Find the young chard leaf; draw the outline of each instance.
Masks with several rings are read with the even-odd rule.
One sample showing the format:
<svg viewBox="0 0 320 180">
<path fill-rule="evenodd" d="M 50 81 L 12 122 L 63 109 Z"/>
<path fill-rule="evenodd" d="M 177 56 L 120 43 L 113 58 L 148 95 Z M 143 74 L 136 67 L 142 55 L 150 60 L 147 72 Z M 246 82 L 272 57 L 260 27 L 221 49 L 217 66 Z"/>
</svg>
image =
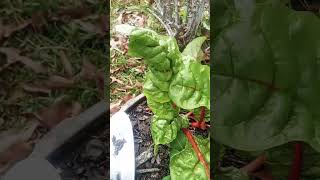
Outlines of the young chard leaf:
<svg viewBox="0 0 320 180">
<path fill-rule="evenodd" d="M 188 119 L 181 117 L 176 118 L 172 119 L 167 119 L 161 118 L 155 115 L 152 120 L 151 129 L 152 136 L 155 145 L 164 144 L 168 144 L 172 142 L 177 136 L 177 134 L 181 128 L 188 127 Z"/>
<path fill-rule="evenodd" d="M 161 103 L 165 103 L 171 101 L 168 92 L 168 90 L 164 89 L 166 85 L 170 85 L 167 82 L 158 80 L 159 79 L 154 78 L 153 80 L 150 75 L 152 74 L 148 72 L 143 86 L 143 91 L 145 95 L 148 99 L 152 99 L 153 101 Z M 156 82 L 158 83 L 153 83 Z"/>
<path fill-rule="evenodd" d="M 172 101 L 164 103 L 160 103 L 156 102 L 151 99 L 148 100 L 148 105 L 151 109 L 153 113 L 157 115 L 159 118 L 168 119 L 172 119 L 176 117 L 179 113 L 180 108 L 175 108 L 173 107 L 173 103 Z"/>
<path fill-rule="evenodd" d="M 186 47 L 182 53 L 182 55 L 187 56 L 189 56 L 193 58 L 194 59 L 202 60 L 201 59 L 202 55 L 203 57 L 203 52 L 201 48 L 203 43 L 205 42 L 206 38 L 207 37 L 201 36 L 203 37 L 198 37 L 191 41 Z"/>
</svg>

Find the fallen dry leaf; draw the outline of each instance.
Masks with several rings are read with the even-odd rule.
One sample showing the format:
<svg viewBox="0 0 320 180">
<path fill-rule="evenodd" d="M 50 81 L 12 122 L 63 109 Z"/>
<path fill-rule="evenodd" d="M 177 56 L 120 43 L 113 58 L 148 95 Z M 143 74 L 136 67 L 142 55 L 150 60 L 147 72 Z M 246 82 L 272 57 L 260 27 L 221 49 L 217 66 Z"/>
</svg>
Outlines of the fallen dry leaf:
<svg viewBox="0 0 320 180">
<path fill-rule="evenodd" d="M 0 72 L 1 72 L 9 67 L 16 62 L 11 62 L 13 63 L 7 63 L 4 65 L 0 67 Z"/>
<path fill-rule="evenodd" d="M 51 89 L 57 89 L 73 87 L 75 82 L 74 81 L 73 79 L 68 79 L 61 76 L 55 75 L 51 75 L 53 76 L 50 76 L 48 80 L 45 82 L 45 86 Z"/>
<path fill-rule="evenodd" d="M 118 23 L 121 24 L 128 24 L 139 27 L 144 27 L 147 22 L 148 16 L 146 16 L 142 13 L 138 12 L 126 11 L 121 14 L 120 15 L 117 19 Z"/>
<path fill-rule="evenodd" d="M 26 94 L 23 89 L 24 88 L 19 87 L 18 88 L 14 88 L 14 89 L 10 94 L 8 100 L 7 98 L 7 103 L 10 104 L 14 104 L 20 99 L 21 99 L 26 96 Z"/>
<path fill-rule="evenodd" d="M 49 94 L 51 91 L 52 90 L 47 87 L 43 85 L 31 84 L 22 84 L 21 86 L 23 89 L 24 90 L 27 92 L 38 93 L 42 93 Z"/>
<path fill-rule="evenodd" d="M 97 34 L 103 36 L 105 36 L 106 32 L 101 29 L 101 25 L 92 23 L 90 22 L 86 22 L 79 20 L 75 22 L 80 26 L 81 30 L 85 31 L 85 32 Z"/>
<path fill-rule="evenodd" d="M 33 61 L 33 60 L 27 57 L 23 56 L 19 56 L 19 62 L 23 63 L 26 67 L 28 67 L 34 71 L 34 72 L 39 73 L 45 73 L 47 71 L 46 68 L 44 68 L 40 62 Z"/>
<path fill-rule="evenodd" d="M 58 11 L 58 15 L 60 18 L 65 17 L 67 17 L 73 19 L 80 19 L 90 15 L 91 13 L 91 9 L 85 6 L 81 7 L 67 7 L 69 8 L 61 7 Z"/>
<path fill-rule="evenodd" d="M 12 34 L 25 28 L 31 24 L 31 20 L 29 19 L 27 20 L 25 20 L 21 22 L 13 24 L 10 24 L 4 25 L 2 21 L 0 21 L 0 40 L 2 37 L 6 38 L 10 37 Z"/>
<path fill-rule="evenodd" d="M 120 80 L 113 76 L 110 76 L 111 82 L 112 83 L 114 83 L 115 82 L 119 84 L 124 85 L 124 82 Z"/>
<path fill-rule="evenodd" d="M 121 107 L 121 101 L 120 101 L 116 103 L 112 103 L 110 106 L 110 113 L 111 115 L 119 111 Z"/>
<path fill-rule="evenodd" d="M 132 86 L 133 84 L 131 78 L 129 78 L 129 85 Z"/>
<path fill-rule="evenodd" d="M 143 86 L 143 84 L 139 82 L 136 82 L 135 85 L 136 88 L 141 89 Z"/>
<path fill-rule="evenodd" d="M 4 174 L 7 170 L 8 170 L 16 163 L 28 157 L 32 152 L 33 148 L 31 144 L 27 142 L 23 141 L 18 141 L 7 148 L 5 151 L 1 152 L 0 153 L 0 175 Z"/>
<path fill-rule="evenodd" d="M 73 104 L 62 99 L 60 100 L 59 100 L 50 106 L 43 109 L 33 114 L 37 117 L 41 124 L 47 128 L 51 129 L 64 120 L 71 117 L 73 112 Z"/>
<path fill-rule="evenodd" d="M 110 70 L 110 74 L 112 74 L 117 73 L 117 72 L 122 70 L 124 68 L 121 67 L 117 67 L 119 68 L 112 69 Z"/>
<path fill-rule="evenodd" d="M 20 55 L 18 54 L 20 54 L 20 50 L 16 49 L 16 48 L 0 47 L 0 53 L 1 53 L 5 54 L 7 59 L 7 63 L 13 63 L 17 61 L 18 61 Z"/>
<path fill-rule="evenodd" d="M 130 90 L 134 88 L 134 87 L 126 85 L 124 88 L 127 90 Z"/>
<path fill-rule="evenodd" d="M 96 75 L 96 84 L 98 89 L 99 97 L 101 97 L 101 99 L 104 99 L 105 95 L 105 74 L 103 70 L 103 68 L 101 71 L 100 69 Z"/>
<path fill-rule="evenodd" d="M 108 14 L 106 15 L 102 15 L 99 17 L 101 30 L 104 32 L 105 35 L 108 31 L 108 26 L 109 18 Z"/>
<path fill-rule="evenodd" d="M 139 66 L 132 68 L 133 70 L 140 74 L 143 74 L 145 71 L 145 67 L 146 66 L 142 65 L 140 66 Z"/>
<path fill-rule="evenodd" d="M 81 72 L 79 74 L 80 77 L 86 80 L 94 80 L 95 78 L 97 69 L 95 65 L 94 65 L 88 61 L 84 61 L 82 67 Z"/>
<path fill-rule="evenodd" d="M 27 57 L 23 56 L 20 55 L 20 50 L 16 49 L 17 48 L 0 47 L 0 53 L 2 53 L 6 55 L 7 59 L 7 65 L 10 65 L 14 63 L 19 62 L 23 64 L 27 67 L 33 70 L 34 72 L 39 73 L 44 73 L 47 71 L 45 67 L 39 62 L 34 61 L 31 59 Z"/>
<path fill-rule="evenodd" d="M 15 143 L 19 141 L 27 141 L 32 135 L 39 124 L 37 121 L 32 120 L 32 121 L 30 120 L 23 129 L 12 129 L 2 132 L 1 131 L 0 137 L 1 141 L 0 142 L 0 152 L 1 152 L 5 151 L 8 147 Z"/>
<path fill-rule="evenodd" d="M 122 99 L 115 103 L 111 103 L 110 108 L 110 113 L 111 115 L 119 111 L 120 110 L 122 105 L 123 105 L 128 101 L 134 97 L 133 95 L 129 93 L 130 94 L 128 94 L 122 98 Z"/>
<path fill-rule="evenodd" d="M 34 30 L 34 31 L 38 32 L 36 31 L 40 31 L 44 28 L 42 27 L 47 27 L 48 25 L 47 18 L 48 20 L 49 13 L 47 12 L 41 11 L 39 12 L 34 12 L 36 13 L 32 14 L 31 19 L 31 23 Z"/>
<path fill-rule="evenodd" d="M 118 91 L 123 92 L 127 92 L 127 90 L 122 88 L 118 88 L 114 89 L 115 91 L 116 92 L 120 92 Z"/>
<path fill-rule="evenodd" d="M 133 95 L 129 93 L 130 94 L 128 94 L 122 98 L 122 104 L 126 103 L 128 101 L 134 97 Z"/>
<path fill-rule="evenodd" d="M 79 102 L 75 102 L 72 104 L 71 117 L 73 117 L 81 113 L 82 111 L 82 106 Z"/>
<path fill-rule="evenodd" d="M 60 59 L 64 69 L 64 71 L 67 77 L 69 77 L 69 78 L 73 76 L 73 69 L 70 62 L 67 58 L 65 53 L 63 52 L 65 51 L 60 51 Z"/>
<path fill-rule="evenodd" d="M 114 34 L 110 41 L 111 50 L 112 49 L 114 49 L 122 53 L 123 54 L 125 54 L 126 49 L 127 51 L 128 45 L 128 37 L 120 34 L 116 34 L 115 36 Z"/>
</svg>

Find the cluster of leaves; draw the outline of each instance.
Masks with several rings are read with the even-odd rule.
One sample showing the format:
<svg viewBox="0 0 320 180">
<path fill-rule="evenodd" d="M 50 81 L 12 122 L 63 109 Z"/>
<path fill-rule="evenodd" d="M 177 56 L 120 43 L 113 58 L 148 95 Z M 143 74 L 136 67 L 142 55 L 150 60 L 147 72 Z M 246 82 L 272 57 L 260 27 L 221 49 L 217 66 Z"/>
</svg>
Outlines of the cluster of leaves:
<svg viewBox="0 0 320 180">
<path fill-rule="evenodd" d="M 130 33 L 129 42 L 129 55 L 137 57 L 143 58 L 148 67 L 143 88 L 143 92 L 147 98 L 148 105 L 154 114 L 151 124 L 151 131 L 155 146 L 155 153 L 157 153 L 158 146 L 166 144 L 170 145 L 170 178 L 174 180 L 177 179 L 208 179 L 208 175 L 209 167 L 205 167 L 205 163 L 209 164 L 210 154 L 210 147 L 209 138 L 195 137 L 194 144 L 188 142 L 188 132 L 186 129 L 185 136 L 181 129 L 189 127 L 189 121 L 186 115 L 179 113 L 183 110 L 192 111 L 195 115 L 199 115 L 201 108 L 210 111 L 210 70 L 209 66 L 201 64 L 199 58 L 201 55 L 201 46 L 206 38 L 200 37 L 193 40 L 185 49 L 181 54 L 176 41 L 173 37 L 164 36 L 160 35 L 153 31 L 148 29 L 136 28 Z M 194 149 L 198 149 L 204 160 L 202 161 L 198 154 Z"/>
<path fill-rule="evenodd" d="M 267 154 L 267 166 L 273 170 L 273 175 L 279 179 L 287 179 L 294 155 L 292 151 L 288 151 L 288 147 L 293 148 L 286 143 L 297 141 L 304 143 L 308 157 L 302 162 L 303 166 L 301 174 L 301 179 L 312 179 L 320 177 L 318 166 L 314 167 L 316 164 L 308 162 L 310 157 L 318 159 L 320 149 L 319 130 L 319 94 L 320 90 L 319 79 L 320 39 L 316 38 L 320 30 L 320 18 L 310 12 L 297 12 L 287 7 L 278 1 L 268 0 L 261 1 L 255 0 L 218 0 L 213 2 L 215 20 L 214 30 L 215 38 L 213 42 L 214 56 L 212 77 L 214 84 L 213 96 L 215 110 L 214 125 L 211 129 L 211 137 L 219 143 L 243 151 L 257 151 Z"/>
</svg>

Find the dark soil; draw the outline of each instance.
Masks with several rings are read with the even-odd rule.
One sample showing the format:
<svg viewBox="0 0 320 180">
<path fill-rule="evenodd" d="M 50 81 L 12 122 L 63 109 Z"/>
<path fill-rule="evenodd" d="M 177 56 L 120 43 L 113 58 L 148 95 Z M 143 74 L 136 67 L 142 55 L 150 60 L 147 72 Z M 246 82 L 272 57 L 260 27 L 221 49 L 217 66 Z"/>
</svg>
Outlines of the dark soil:
<svg viewBox="0 0 320 180">
<path fill-rule="evenodd" d="M 250 160 L 243 158 L 238 155 L 237 154 L 234 149 L 227 149 L 224 156 L 223 157 L 221 162 L 221 166 L 223 167 L 227 167 L 232 166 L 237 168 L 241 168 L 250 162 Z"/>
<path fill-rule="evenodd" d="M 153 116 L 152 112 L 148 111 L 146 101 L 136 107 L 129 115 L 132 122 L 134 132 L 135 144 L 135 149 L 136 157 L 150 148 L 153 148 L 153 142 L 150 130 L 150 125 L 152 116 Z M 138 180 L 160 180 L 165 176 L 169 175 L 169 152 L 167 146 L 159 146 L 159 155 L 155 158 L 154 156 L 144 163 L 136 168 L 137 169 L 136 178 Z M 154 172 L 142 173 L 138 173 L 139 169 L 153 169 L 155 168 L 159 169 L 159 171 Z"/>
<path fill-rule="evenodd" d="M 64 161 L 59 163 L 60 173 L 62 180 L 105 180 L 109 179 L 109 138 L 108 140 L 109 134 L 109 126 L 107 125 L 104 130 L 96 132 L 94 131 L 88 133 L 88 139 L 84 143 L 73 149 L 75 150 L 64 158 Z"/>
</svg>

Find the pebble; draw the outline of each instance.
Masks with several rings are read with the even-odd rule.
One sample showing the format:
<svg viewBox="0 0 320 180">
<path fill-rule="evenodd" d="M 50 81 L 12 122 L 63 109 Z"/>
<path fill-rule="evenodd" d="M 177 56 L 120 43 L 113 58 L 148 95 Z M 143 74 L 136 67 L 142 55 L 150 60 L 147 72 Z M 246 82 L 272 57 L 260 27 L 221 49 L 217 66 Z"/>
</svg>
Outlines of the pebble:
<svg viewBox="0 0 320 180">
<path fill-rule="evenodd" d="M 87 158 L 94 160 L 96 160 L 103 155 L 104 151 L 104 145 L 102 141 L 98 139 L 93 139 L 92 140 L 91 139 L 87 145 L 86 144 L 86 149 L 83 154 L 82 152 L 82 157 Z"/>
<path fill-rule="evenodd" d="M 76 170 L 76 174 L 79 175 L 83 174 L 85 171 L 86 170 L 82 167 L 81 167 Z"/>
</svg>

